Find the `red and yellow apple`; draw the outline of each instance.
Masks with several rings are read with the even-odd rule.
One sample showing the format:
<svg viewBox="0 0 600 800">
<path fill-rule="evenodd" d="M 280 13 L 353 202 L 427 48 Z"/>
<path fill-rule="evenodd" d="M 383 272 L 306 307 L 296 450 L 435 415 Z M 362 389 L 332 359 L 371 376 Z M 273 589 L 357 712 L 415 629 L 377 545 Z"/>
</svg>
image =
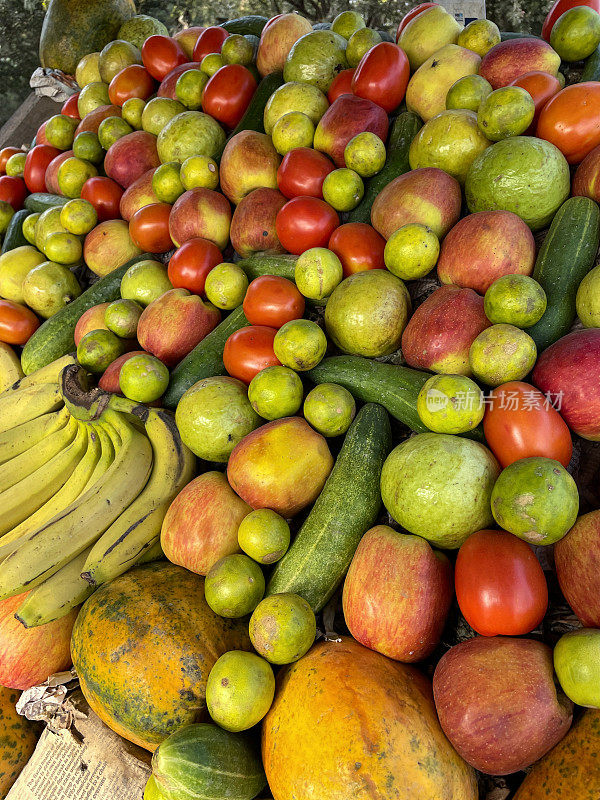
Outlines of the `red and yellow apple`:
<svg viewBox="0 0 600 800">
<path fill-rule="evenodd" d="M 277 214 L 288 201 L 278 190 L 269 188 L 260 188 L 254 190 L 240 201 L 235 210 L 231 221 L 230 236 L 232 245 L 238 254 L 244 258 L 248 257 L 257 252 L 267 251 L 280 253 L 284 251 L 277 236 L 275 224 Z"/>
<path fill-rule="evenodd" d="M 121 198 L 120 203 L 119 210 L 121 217 L 128 222 L 138 210 L 144 206 L 160 202 L 156 196 L 152 187 L 152 177 L 156 168 L 152 168 L 138 178 L 126 189 Z"/>
<path fill-rule="evenodd" d="M 370 100 L 350 94 L 343 94 L 337 98 L 325 112 L 319 121 L 314 136 L 314 149 L 323 152 L 333 160 L 337 167 L 345 167 L 344 151 L 349 141 L 360 133 L 367 132 L 375 133 L 385 144 L 388 131 L 388 117 L 386 112 L 379 106 Z"/>
<path fill-rule="evenodd" d="M 172 207 L 169 220 L 169 230 L 172 241 L 178 248 L 187 241 L 194 238 L 202 238 L 213 242 L 220 250 L 224 250 L 228 243 L 229 239 L 231 219 L 231 208 L 227 199 L 219 192 L 203 188 L 196 188 L 186 192 L 180 196 Z"/>
<path fill-rule="evenodd" d="M 554 545 L 554 557 L 557 576 L 562 592 L 570 606 L 585 627 L 600 628 L 600 510 L 596 510 L 579 517 L 572 529 Z"/>
<path fill-rule="evenodd" d="M 114 180 L 124 188 L 131 186 L 135 181 L 151 169 L 158 167 L 160 163 L 156 145 L 156 136 L 145 131 L 135 131 L 120 138 L 109 147 L 104 160 L 104 168 L 106 175 Z"/>
<path fill-rule="evenodd" d="M 277 189 L 277 172 L 281 159 L 274 147 L 270 136 L 251 130 L 244 130 L 232 137 L 225 146 L 220 165 L 220 182 L 222 192 L 235 204 L 239 203 L 245 196 L 255 189 L 260 188 L 268 188 Z"/>
<path fill-rule="evenodd" d="M 136 246 L 130 236 L 128 223 L 121 219 L 116 220 L 108 220 L 99 224 L 86 236 L 83 251 L 85 263 L 92 272 L 102 277 L 108 274 L 136 256 L 141 254 L 142 250 Z"/>
</svg>

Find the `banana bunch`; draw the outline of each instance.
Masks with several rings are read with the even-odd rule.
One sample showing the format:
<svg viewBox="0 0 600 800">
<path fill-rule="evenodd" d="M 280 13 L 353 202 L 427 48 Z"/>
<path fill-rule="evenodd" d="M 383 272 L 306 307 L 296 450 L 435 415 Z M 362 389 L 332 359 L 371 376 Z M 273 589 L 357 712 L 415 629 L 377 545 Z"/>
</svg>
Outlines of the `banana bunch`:
<svg viewBox="0 0 600 800">
<path fill-rule="evenodd" d="M 0 395 L 0 600 L 27 592 L 15 616 L 27 627 L 41 625 L 63 616 L 86 599 L 101 584 L 115 578 L 135 564 L 160 558 L 160 529 L 169 504 L 194 475 L 195 457 L 182 443 L 172 414 L 161 409 L 151 409 L 97 389 L 88 391 L 83 384 L 84 374 L 69 355 L 13 384 Z"/>
</svg>

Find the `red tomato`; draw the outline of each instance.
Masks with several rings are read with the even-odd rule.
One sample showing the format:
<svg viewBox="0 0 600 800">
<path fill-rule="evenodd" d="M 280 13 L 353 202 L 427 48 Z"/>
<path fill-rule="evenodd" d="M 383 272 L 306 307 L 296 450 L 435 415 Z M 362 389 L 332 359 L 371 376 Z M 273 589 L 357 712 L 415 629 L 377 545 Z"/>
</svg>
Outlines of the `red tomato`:
<svg viewBox="0 0 600 800">
<path fill-rule="evenodd" d="M 19 210 L 23 207 L 24 201 L 28 193 L 24 180 L 22 178 L 3 175 L 0 178 L 0 201 L 5 201 L 9 203 L 15 211 Z"/>
<path fill-rule="evenodd" d="M 223 261 L 222 253 L 214 243 L 202 238 L 194 238 L 185 242 L 182 246 L 178 248 L 169 261 L 168 270 L 168 276 L 174 288 L 184 288 L 195 294 L 204 295 L 206 277 L 211 270 Z"/>
<path fill-rule="evenodd" d="M 322 188 L 325 177 L 336 168 L 328 157 L 322 153 L 311 148 L 301 147 L 292 150 L 285 155 L 277 171 L 277 177 L 278 187 L 284 196 L 290 199 L 301 196 L 308 197 L 322 198 Z"/>
<path fill-rule="evenodd" d="M 537 558 L 526 542 L 505 531 L 481 530 L 469 536 L 458 552 L 455 571 L 455 583 L 457 599 L 461 612 L 471 627 L 478 633 L 484 636 L 527 634 L 536 628 L 543 618 L 548 604 L 548 591 L 544 573 Z"/>
<path fill-rule="evenodd" d="M 549 73 L 538 71 L 534 71 L 522 74 L 509 84 L 523 88 L 529 93 L 534 101 L 535 109 L 534 117 L 531 128 L 532 134 L 534 135 L 536 123 L 543 108 L 549 100 L 561 90 L 561 86 L 557 78 Z"/>
<path fill-rule="evenodd" d="M 368 51 L 362 58 L 357 67 L 351 83 L 352 92 L 357 96 L 371 100 L 389 113 L 396 109 L 403 100 L 410 75 L 410 68 L 407 56 L 401 48 L 390 42 L 380 42 Z"/>
<path fill-rule="evenodd" d="M 327 95 L 330 105 L 340 96 L 347 93 L 351 94 L 352 92 L 351 83 L 356 70 L 353 68 L 342 70 L 333 80 L 328 90 Z"/>
<path fill-rule="evenodd" d="M 129 231 L 132 241 L 142 250 L 151 253 L 163 253 L 169 251 L 174 246 L 169 233 L 169 217 L 172 206 L 165 203 L 154 203 L 141 208 L 134 214 L 129 222 Z"/>
<path fill-rule="evenodd" d="M 175 39 L 164 35 L 153 35 L 146 39 L 141 49 L 143 64 L 152 77 L 161 82 L 165 76 L 177 66 L 187 62 L 188 59 L 184 51 Z"/>
<path fill-rule="evenodd" d="M 253 325 L 259 325 L 268 326 L 279 329 L 289 321 L 302 318 L 305 306 L 305 299 L 292 282 L 282 277 L 267 275 L 255 278 L 249 285 L 243 303 L 243 312 L 249 322 Z"/>
<path fill-rule="evenodd" d="M 276 366 L 281 364 L 274 354 L 273 341 L 277 332 L 275 328 L 264 326 L 249 326 L 241 329 L 232 334 L 226 341 L 223 353 L 223 362 L 228 374 L 248 384 L 257 373 L 270 366 Z"/>
<path fill-rule="evenodd" d="M 0 341 L 12 345 L 24 345 L 39 326 L 40 322 L 36 316 L 29 308 L 14 302 L 0 298 Z"/>
<path fill-rule="evenodd" d="M 20 148 L 8 146 L 0 150 L 0 175 L 5 174 L 6 163 L 11 156 L 15 154 L 23 152 Z"/>
<path fill-rule="evenodd" d="M 385 240 L 371 225 L 364 223 L 347 223 L 340 226 L 334 231 L 329 240 L 328 248 L 336 254 L 342 263 L 344 278 L 357 272 L 373 269 L 385 269 L 384 256 Z"/>
<path fill-rule="evenodd" d="M 339 217 L 335 210 L 323 200 L 317 198 L 301 196 L 293 198 L 278 212 L 276 219 L 276 232 L 280 243 L 288 252 L 298 255 L 313 247 L 327 247 L 331 234 L 339 225 Z"/>
<path fill-rule="evenodd" d="M 547 15 L 542 28 L 542 38 L 550 43 L 550 35 L 554 24 L 561 15 L 572 8 L 579 6 L 588 6 L 600 14 L 600 0 L 556 0 Z"/>
<path fill-rule="evenodd" d="M 416 6 L 407 12 L 398 25 L 396 36 L 396 42 L 397 42 L 403 30 L 409 22 L 421 13 L 431 7 L 435 7 L 438 3 L 430 2 L 426 2 Z"/>
<path fill-rule="evenodd" d="M 84 184 L 81 194 L 81 198 L 86 200 L 92 204 L 96 211 L 99 222 L 114 219 L 118 219 L 121 217 L 119 209 L 120 201 L 124 191 L 117 183 L 108 177 L 98 176 L 88 179 Z"/>
<path fill-rule="evenodd" d="M 61 114 L 71 117 L 77 120 L 81 120 L 78 110 L 78 100 L 80 92 L 71 95 L 68 99 L 63 105 L 61 109 Z"/>
<path fill-rule="evenodd" d="M 483 422 L 485 437 L 490 448 L 503 468 L 520 459 L 536 456 L 540 456 L 558 460 L 565 468 L 569 464 L 572 453 L 572 441 L 569 428 L 559 413 L 554 409 L 546 395 L 528 383 L 513 381 L 498 386 L 490 394 L 490 400 L 487 406 Z"/>
<path fill-rule="evenodd" d="M 600 82 L 585 82 L 567 86 L 548 101 L 542 110 L 538 121 L 536 135 L 554 144 L 563 154 L 570 164 L 579 164 L 590 151 L 600 143 L 600 127 L 598 113 L 600 105 Z"/>
<path fill-rule="evenodd" d="M 33 147 L 28 153 L 25 162 L 24 173 L 23 177 L 28 190 L 32 193 L 46 192 L 45 174 L 48 166 L 54 158 L 61 154 L 60 150 L 51 146 L 39 144 Z"/>
<path fill-rule="evenodd" d="M 243 116 L 252 98 L 257 86 L 256 80 L 247 68 L 238 64 L 230 64 L 222 67 L 209 79 L 204 89 L 202 97 L 202 110 L 230 129 L 235 128 Z"/>
<path fill-rule="evenodd" d="M 110 103 L 121 107 L 129 98 L 139 98 L 146 100 L 155 92 L 156 86 L 154 80 L 146 68 L 141 65 L 134 64 L 125 68 L 115 75 L 108 88 Z"/>
<path fill-rule="evenodd" d="M 193 53 L 193 60 L 200 62 L 206 55 L 214 53 L 220 53 L 223 44 L 225 40 L 230 35 L 227 31 L 219 26 L 210 26 L 203 31 L 198 38 Z"/>
</svg>

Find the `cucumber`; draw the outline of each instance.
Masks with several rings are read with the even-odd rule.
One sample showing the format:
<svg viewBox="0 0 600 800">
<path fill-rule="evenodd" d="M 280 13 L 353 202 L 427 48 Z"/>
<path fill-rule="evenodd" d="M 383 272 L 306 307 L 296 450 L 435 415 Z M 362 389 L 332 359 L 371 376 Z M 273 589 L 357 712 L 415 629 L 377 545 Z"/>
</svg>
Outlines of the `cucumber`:
<svg viewBox="0 0 600 800">
<path fill-rule="evenodd" d="M 238 266 L 243 269 L 250 281 L 262 275 L 273 275 L 286 278 L 292 281 L 295 281 L 295 265 L 298 257 L 293 255 L 285 254 L 281 254 L 259 253 L 237 262 Z"/>
<path fill-rule="evenodd" d="M 288 592 L 300 594 L 316 612 L 323 608 L 342 581 L 362 536 L 376 521 L 381 506 L 380 481 L 382 466 L 391 446 L 391 433 L 388 415 L 381 405 L 369 403 L 360 410 L 348 431 L 338 457 L 322 491 L 288 551 L 275 567 L 267 587 L 266 595 Z"/>
<path fill-rule="evenodd" d="M 580 81 L 581 82 L 596 81 L 600 81 L 600 44 L 596 49 L 584 62 L 584 66 Z"/>
<path fill-rule="evenodd" d="M 25 345 L 21 356 L 22 368 L 27 375 L 74 351 L 74 332 L 76 324 L 83 313 L 90 308 L 104 302 L 110 302 L 119 298 L 121 280 L 128 268 L 139 261 L 154 257 L 150 254 L 144 253 L 133 258 L 95 283 L 77 298 L 43 323 L 34 333 Z"/>
<path fill-rule="evenodd" d="M 377 30 L 377 32 L 380 36 L 382 41 L 384 42 L 395 43 L 395 38 L 389 31 L 381 30 Z"/>
<path fill-rule="evenodd" d="M 313 24 L 313 30 L 330 30 L 331 28 L 331 22 L 319 22 Z"/>
<path fill-rule="evenodd" d="M 317 367 L 305 373 L 314 384 L 329 383 L 338 383 L 352 393 L 354 397 L 365 402 L 378 402 L 396 419 L 406 425 L 415 432 L 427 432 L 428 428 L 421 422 L 417 412 L 417 397 L 422 387 L 431 374 L 420 370 L 378 362 L 358 356 L 348 355 L 325 358 Z"/>
<path fill-rule="evenodd" d="M 168 408 L 175 408 L 183 394 L 195 383 L 204 378 L 226 374 L 222 356 L 225 343 L 231 334 L 249 324 L 245 317 L 241 305 L 233 311 L 186 356 L 172 371 L 169 384 L 163 398 L 163 404 Z"/>
<path fill-rule="evenodd" d="M 540 352 L 569 332 L 576 315 L 576 295 L 580 282 L 594 265 L 600 239 L 600 209 L 594 201 L 586 197 L 573 197 L 566 200 L 557 212 L 537 256 L 532 277 L 540 283 L 547 295 L 547 308 L 542 318 L 526 331 L 534 340 Z"/>
<path fill-rule="evenodd" d="M 248 15 L 228 21 L 220 25 L 231 34 L 237 34 L 244 35 L 249 34 L 260 37 L 263 29 L 268 21 L 268 18 L 260 15 Z"/>
<path fill-rule="evenodd" d="M 228 137 L 228 141 L 234 136 L 244 130 L 252 130 L 261 133 L 265 133 L 263 120 L 265 107 L 269 99 L 275 90 L 281 86 L 284 82 L 282 73 L 274 72 L 264 77 L 260 82 L 245 113 L 240 121 Z"/>
<path fill-rule="evenodd" d="M 519 39 L 530 38 L 534 38 L 541 39 L 542 37 L 538 35 L 531 33 L 518 32 L 508 31 L 501 31 L 501 41 L 505 41 Z"/>
<path fill-rule="evenodd" d="M 45 193 L 35 193 L 28 196 L 24 201 L 25 208 L 32 212 L 43 212 L 50 208 L 65 205 L 69 200 L 69 198 L 53 194 Z"/>
<path fill-rule="evenodd" d="M 22 228 L 23 222 L 32 212 L 27 209 L 23 209 L 16 212 L 13 216 L 7 228 L 0 253 L 2 254 L 21 246 L 28 245 L 29 243 L 24 236 Z"/>
<path fill-rule="evenodd" d="M 403 111 L 394 121 L 388 142 L 386 162 L 382 170 L 369 181 L 366 187 L 363 199 L 356 208 L 348 214 L 347 222 L 356 222 L 371 223 L 371 207 L 373 202 L 382 189 L 389 184 L 392 180 L 408 171 L 410 167 L 408 157 L 410 145 L 423 124 L 419 116 L 412 111 Z"/>
</svg>

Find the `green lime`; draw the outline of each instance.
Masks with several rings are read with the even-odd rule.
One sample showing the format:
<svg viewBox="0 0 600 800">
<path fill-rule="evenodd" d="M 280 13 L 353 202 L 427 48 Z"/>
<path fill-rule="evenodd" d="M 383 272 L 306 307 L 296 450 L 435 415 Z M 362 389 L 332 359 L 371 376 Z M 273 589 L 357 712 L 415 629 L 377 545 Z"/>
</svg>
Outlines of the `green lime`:
<svg viewBox="0 0 600 800">
<path fill-rule="evenodd" d="M 216 614 L 226 618 L 239 618 L 251 613 L 256 607 L 264 595 L 265 583 L 263 572 L 259 564 L 245 554 L 234 554 L 225 557 L 216 562 L 209 571 L 205 580 L 205 595 L 207 603 Z"/>
<path fill-rule="evenodd" d="M 15 211 L 11 204 L 4 200 L 0 200 L 0 235 L 5 233 L 15 213 Z M 31 242 L 26 235 L 25 238 L 32 244 L 34 244 L 34 238 Z"/>
<path fill-rule="evenodd" d="M 122 107 L 122 117 L 134 130 L 142 130 L 142 114 L 147 102 L 142 99 L 133 97 L 126 100 Z"/>
<path fill-rule="evenodd" d="M 44 244 L 44 253 L 50 261 L 54 261 L 60 264 L 71 265 L 78 264 L 81 260 L 83 253 L 83 249 L 80 239 L 76 236 L 70 233 L 55 232 L 46 237 Z"/>
<path fill-rule="evenodd" d="M 74 140 L 75 131 L 79 123 L 78 120 L 63 114 L 56 114 L 47 121 L 45 128 L 45 137 L 50 145 L 61 150 L 67 150 L 71 148 Z"/>
<path fill-rule="evenodd" d="M 348 39 L 358 30 L 365 28 L 366 24 L 363 17 L 359 12 L 351 11 L 343 11 L 334 18 L 331 25 L 331 30 L 335 33 L 347 39 Z"/>
<path fill-rule="evenodd" d="M 477 379 L 491 386 L 497 386 L 506 382 L 523 380 L 535 364 L 537 357 L 537 349 L 534 340 L 524 331 L 512 325 L 506 324 L 495 324 L 483 331 L 474 339 L 469 352 L 469 364 L 472 372 Z"/>
<path fill-rule="evenodd" d="M 295 265 L 295 280 L 298 290 L 307 298 L 317 301 L 326 299 L 343 279 L 343 268 L 340 260 L 337 255 L 327 248 L 314 247 L 304 251 L 298 258 Z"/>
<path fill-rule="evenodd" d="M 273 128 L 271 135 L 274 147 L 280 155 L 284 155 L 292 150 L 300 147 L 311 148 L 313 143 L 315 127 L 311 119 L 304 113 L 297 111 L 293 111 L 285 114 L 278 119 Z"/>
<path fill-rule="evenodd" d="M 108 85 L 101 81 L 94 81 L 87 84 L 81 91 L 78 98 L 78 111 L 79 115 L 82 119 L 89 113 L 99 107 L 105 105 L 110 105 L 110 100 L 108 92 Z"/>
<path fill-rule="evenodd" d="M 566 695 L 577 705 L 590 708 L 600 708 L 600 629 L 584 628 L 566 633 L 559 640 L 554 649 L 554 668 L 561 686 Z"/>
<path fill-rule="evenodd" d="M 188 157 L 184 160 L 181 166 L 180 177 L 182 184 L 187 191 L 196 188 L 216 189 L 219 183 L 219 169 L 215 160 L 208 156 L 204 155 L 196 155 Z"/>
<path fill-rule="evenodd" d="M 479 19 L 471 21 L 458 35 L 457 44 L 460 46 L 478 54 L 482 58 L 495 46 L 500 43 L 501 39 L 500 31 L 497 25 L 489 19 Z"/>
<path fill-rule="evenodd" d="M 326 437 L 334 437 L 345 434 L 356 415 L 356 403 L 351 393 L 342 386 L 331 383 L 323 383 L 315 387 L 307 396 L 304 403 L 303 412 L 306 419 L 313 428 Z"/>
<path fill-rule="evenodd" d="M 131 266 L 124 275 L 121 281 L 120 292 L 123 299 L 133 300 L 145 307 L 173 288 L 168 276 L 167 267 L 160 262 L 152 260 L 142 260 Z"/>
<path fill-rule="evenodd" d="M 181 165 L 177 162 L 168 162 L 159 166 L 154 172 L 152 176 L 152 188 L 159 201 L 165 203 L 172 204 L 183 194 L 185 190 L 180 178 L 180 173 Z"/>
<path fill-rule="evenodd" d="M 502 276 L 493 282 L 486 291 L 484 298 L 484 311 L 490 322 L 497 324 L 502 323 L 510 324 L 519 328 L 528 328 L 538 322 L 544 314 L 547 306 L 547 300 L 545 292 L 539 283 L 532 278 L 522 274 L 510 274 Z"/>
<path fill-rule="evenodd" d="M 19 152 L 10 156 L 5 165 L 5 174 L 10 177 L 23 177 L 26 158 L 26 154 Z"/>
<path fill-rule="evenodd" d="M 249 625 L 250 639 L 256 651 L 270 662 L 279 665 L 290 664 L 302 657 L 310 648 L 314 642 L 316 634 L 316 620 L 314 612 L 308 602 L 297 594 L 289 593 L 281 593 L 268 596 L 260 602 L 252 614 Z"/>
<path fill-rule="evenodd" d="M 353 170 L 346 168 L 341 168 L 332 171 L 325 178 L 322 189 L 323 199 L 332 206 L 335 210 L 344 212 L 353 210 L 360 202 L 364 195 L 364 185 L 362 179 L 358 173 Z"/>
<path fill-rule="evenodd" d="M 577 314 L 585 328 L 596 327 L 600 327 L 600 267 L 596 266 L 584 277 L 578 288 L 576 298 L 576 306 Z"/>
<path fill-rule="evenodd" d="M 477 114 L 477 123 L 482 133 L 490 140 L 495 142 L 524 133 L 532 123 L 535 112 L 535 106 L 532 96 L 523 88 L 516 86 L 505 86 L 494 91 L 482 101 Z"/>
<path fill-rule="evenodd" d="M 385 145 L 377 135 L 371 132 L 363 132 L 352 138 L 348 143 L 344 151 L 344 158 L 346 167 L 354 171 L 363 178 L 372 177 L 382 170 L 386 160 L 386 150 Z"/>
<path fill-rule="evenodd" d="M 91 231 L 96 225 L 98 221 L 97 213 L 93 205 L 89 201 L 78 198 L 69 201 L 62 207 L 60 215 L 60 221 L 64 228 L 70 233 L 77 236 L 85 235 Z"/>
<path fill-rule="evenodd" d="M 600 43 L 600 14 L 595 10 L 587 6 L 583 5 L 571 8 L 563 13 L 555 22 L 550 33 L 550 44 L 560 57 L 562 61 L 573 62 L 585 59 L 593 53 Z"/>
<path fill-rule="evenodd" d="M 284 324 L 278 331 L 273 340 L 274 353 L 281 364 L 297 371 L 306 371 L 315 367 L 324 357 L 327 347 L 327 338 L 322 329 L 314 322 L 303 319 L 297 319 Z"/>
<path fill-rule="evenodd" d="M 100 142 L 97 134 L 92 131 L 83 131 L 75 137 L 73 144 L 73 154 L 76 157 L 94 164 L 98 164 L 102 162 L 105 154 Z"/>
<path fill-rule="evenodd" d="M 39 211 L 28 215 L 23 221 L 22 228 L 23 235 L 29 244 L 36 246 L 35 245 L 36 226 L 41 214 Z M 5 207 L 1 204 L 7 202 L 3 200 L 0 204 L 0 213 L 7 213 L 1 210 Z"/>
<path fill-rule="evenodd" d="M 391 273 L 404 280 L 412 280 L 424 277 L 435 267 L 439 256 L 440 244 L 436 235 L 426 226 L 416 223 L 410 223 L 401 227 L 390 236 L 384 248 L 384 261 L 387 268 Z"/>
<path fill-rule="evenodd" d="M 205 284 L 205 293 L 208 300 L 219 309 L 226 310 L 232 310 L 238 307 L 243 302 L 248 286 L 248 279 L 243 269 L 234 263 L 225 262 L 216 266 L 208 273 Z"/>
<path fill-rule="evenodd" d="M 120 337 L 126 339 L 130 339 L 135 338 L 140 317 L 144 309 L 136 302 L 132 300 L 118 299 L 109 304 L 105 313 L 105 322 L 107 329 L 113 332 Z"/>
<path fill-rule="evenodd" d="M 382 41 L 381 35 L 375 30 L 371 28 L 363 27 L 354 32 L 349 38 L 346 50 L 346 57 L 350 68 L 356 68 L 363 56 L 373 47 Z"/>
<path fill-rule="evenodd" d="M 220 727 L 232 732 L 240 732 L 253 727 L 267 714 L 273 701 L 275 689 L 275 680 L 271 666 L 267 661 L 254 653 L 242 651 L 233 650 L 227 652 L 218 659 L 209 675 L 206 688 L 206 702 L 210 716 Z"/>
<path fill-rule="evenodd" d="M 125 348 L 122 340 L 111 331 L 98 329 L 91 331 L 82 337 L 77 348 L 77 361 L 88 371 L 94 373 L 103 373 L 111 363 L 124 353 Z"/>
<path fill-rule="evenodd" d="M 94 82 L 100 82 L 101 78 L 98 66 L 100 52 L 92 52 L 81 58 L 76 68 L 75 76 L 78 86 L 82 89 L 88 84 Z"/>
<path fill-rule="evenodd" d="M 221 54 L 224 64 L 234 64 L 249 65 L 253 63 L 254 59 L 254 48 L 250 41 L 244 36 L 237 34 L 232 34 L 224 42 L 221 49 Z"/>
<path fill-rule="evenodd" d="M 105 119 L 100 123 L 98 130 L 98 137 L 100 145 L 104 150 L 108 150 L 118 139 L 128 134 L 133 132 L 133 129 L 125 120 L 118 116 L 113 116 Z"/>
<path fill-rule="evenodd" d="M 457 434 L 468 432 L 477 426 L 483 418 L 485 410 L 485 406 L 481 390 L 474 381 L 467 377 L 460 375 L 443 374 L 433 376 L 426 381 L 419 393 L 417 400 L 417 410 L 420 420 L 434 433 Z"/>
<path fill-rule="evenodd" d="M 58 170 L 58 181 L 59 187 L 63 195 L 69 198 L 76 198 L 80 197 L 83 186 L 88 179 L 98 174 L 96 167 L 91 163 L 72 156 L 62 162 Z"/>
<path fill-rule="evenodd" d="M 141 403 L 150 403 L 156 401 L 164 394 L 169 382 L 169 369 L 156 357 L 149 354 L 131 356 L 123 363 L 119 375 L 119 388 L 128 399 Z"/>
<path fill-rule="evenodd" d="M 175 89 L 176 97 L 179 102 L 188 109 L 193 110 L 197 110 L 201 109 L 204 89 L 208 80 L 208 75 L 204 72 L 198 69 L 190 69 L 181 74 L 177 81 Z"/>
<path fill-rule="evenodd" d="M 101 79 L 108 85 L 116 75 L 123 69 L 134 64 L 142 64 L 142 59 L 140 49 L 130 42 L 117 39 L 110 42 L 101 50 L 98 61 L 98 67 Z"/>
<path fill-rule="evenodd" d="M 210 79 L 225 63 L 220 53 L 210 53 L 203 58 L 200 64 L 200 68 Z"/>
<path fill-rule="evenodd" d="M 491 85 L 486 79 L 479 75 L 467 75 L 456 81 L 450 88 L 446 96 L 446 109 L 450 110 L 457 109 L 464 109 L 477 112 L 484 99 L 493 91 Z"/>
<path fill-rule="evenodd" d="M 271 509 L 264 508 L 251 511 L 241 522 L 238 531 L 238 542 L 240 547 L 249 557 L 262 564 L 270 564 L 274 563 L 283 557 L 289 548 L 291 537 L 289 525 L 284 518 Z"/>
<path fill-rule="evenodd" d="M 295 415 L 302 403 L 303 391 L 302 382 L 296 372 L 286 366 L 271 366 L 260 371 L 251 381 L 248 388 L 248 396 L 254 410 L 262 417 L 270 421 L 284 417 Z"/>
<path fill-rule="evenodd" d="M 142 126 L 143 130 L 157 136 L 167 125 L 173 118 L 186 111 L 185 106 L 176 100 L 166 97 L 156 97 L 147 102 L 142 113 Z"/>
<path fill-rule="evenodd" d="M 82 290 L 76 277 L 66 266 L 48 260 L 29 271 L 22 285 L 23 298 L 26 304 L 42 317 L 49 318 L 65 307 L 70 302 L 81 295 Z"/>
</svg>

